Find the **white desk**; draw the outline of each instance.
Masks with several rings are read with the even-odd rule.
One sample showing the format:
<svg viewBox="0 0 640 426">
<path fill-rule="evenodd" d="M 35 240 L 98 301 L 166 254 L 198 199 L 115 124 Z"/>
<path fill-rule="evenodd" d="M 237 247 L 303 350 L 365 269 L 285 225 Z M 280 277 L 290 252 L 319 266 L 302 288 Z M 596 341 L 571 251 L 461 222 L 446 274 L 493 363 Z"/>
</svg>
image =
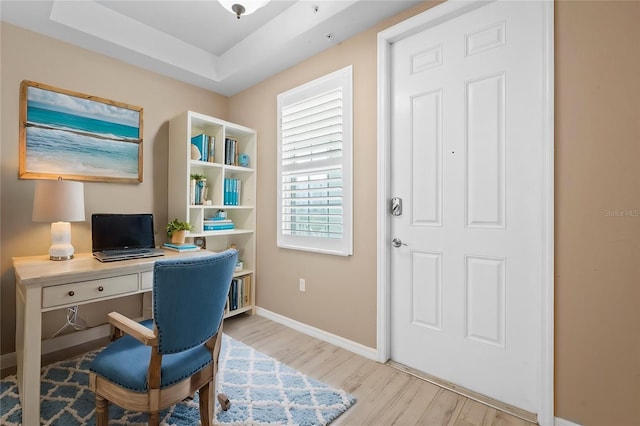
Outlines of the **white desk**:
<svg viewBox="0 0 640 426">
<path fill-rule="evenodd" d="M 27 426 L 35 426 L 40 424 L 40 388 L 42 312 L 151 291 L 153 279 L 153 265 L 156 260 L 171 257 L 203 256 L 212 253 L 207 251 L 182 253 L 167 251 L 164 257 L 141 259 L 104 263 L 97 261 L 89 254 L 76 254 L 74 259 L 67 261 L 50 261 L 48 256 L 18 257 L 12 258 L 16 276 L 16 336 L 17 378 L 22 411 L 22 425 Z"/>
</svg>

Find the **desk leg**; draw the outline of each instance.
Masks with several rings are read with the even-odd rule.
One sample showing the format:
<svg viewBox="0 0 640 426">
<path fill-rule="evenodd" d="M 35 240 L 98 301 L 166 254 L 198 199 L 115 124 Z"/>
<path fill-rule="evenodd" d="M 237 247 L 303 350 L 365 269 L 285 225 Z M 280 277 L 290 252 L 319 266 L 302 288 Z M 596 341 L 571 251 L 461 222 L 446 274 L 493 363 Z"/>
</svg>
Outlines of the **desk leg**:
<svg viewBox="0 0 640 426">
<path fill-rule="evenodd" d="M 22 412 L 22 425 L 27 426 L 35 426 L 40 424 L 40 397 L 41 343 L 41 325 L 42 321 L 41 304 L 41 288 L 26 288 L 17 281 L 16 286 L 16 341 L 17 363 L 17 375 Z"/>
<path fill-rule="evenodd" d="M 147 293 L 143 293 L 142 312 L 142 319 L 145 320 L 150 319 L 153 317 L 152 292 L 145 292 Z"/>
</svg>

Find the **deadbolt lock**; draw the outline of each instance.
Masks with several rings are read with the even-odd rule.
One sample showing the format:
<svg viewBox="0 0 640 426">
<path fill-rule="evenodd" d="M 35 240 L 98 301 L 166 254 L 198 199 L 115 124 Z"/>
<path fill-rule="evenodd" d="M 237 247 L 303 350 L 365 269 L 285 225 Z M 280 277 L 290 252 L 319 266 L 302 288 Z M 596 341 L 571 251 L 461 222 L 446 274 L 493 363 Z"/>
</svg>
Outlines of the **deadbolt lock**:
<svg viewBox="0 0 640 426">
<path fill-rule="evenodd" d="M 402 214 L 402 199 L 398 197 L 395 197 L 391 199 L 391 214 L 395 216 L 401 216 Z"/>
</svg>

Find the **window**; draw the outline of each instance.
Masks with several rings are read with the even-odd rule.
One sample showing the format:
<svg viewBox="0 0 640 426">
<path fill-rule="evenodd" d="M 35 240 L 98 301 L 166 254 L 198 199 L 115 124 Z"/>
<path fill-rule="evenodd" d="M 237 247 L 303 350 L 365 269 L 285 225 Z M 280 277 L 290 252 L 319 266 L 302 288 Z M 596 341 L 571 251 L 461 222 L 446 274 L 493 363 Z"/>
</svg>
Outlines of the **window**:
<svg viewBox="0 0 640 426">
<path fill-rule="evenodd" d="M 350 66 L 278 95 L 278 190 L 277 243 L 279 247 L 347 256 L 352 254 L 352 67 Z"/>
</svg>

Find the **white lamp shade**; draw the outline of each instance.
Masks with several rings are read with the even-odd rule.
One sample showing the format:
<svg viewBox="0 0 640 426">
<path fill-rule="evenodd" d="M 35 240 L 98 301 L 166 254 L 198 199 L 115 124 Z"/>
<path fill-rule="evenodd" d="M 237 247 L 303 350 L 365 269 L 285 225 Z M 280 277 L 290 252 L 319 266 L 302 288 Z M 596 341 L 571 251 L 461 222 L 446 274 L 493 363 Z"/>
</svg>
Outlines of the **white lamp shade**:
<svg viewBox="0 0 640 426">
<path fill-rule="evenodd" d="M 233 5 L 237 4 L 243 6 L 245 10 L 242 14 L 242 16 L 251 14 L 260 8 L 266 5 L 271 0 L 219 0 L 220 4 L 226 9 L 235 15 L 236 13 L 233 9 Z"/>
<path fill-rule="evenodd" d="M 36 180 L 32 217 L 32 221 L 37 222 L 60 222 L 85 221 L 84 192 L 83 183 L 66 180 Z"/>
</svg>

